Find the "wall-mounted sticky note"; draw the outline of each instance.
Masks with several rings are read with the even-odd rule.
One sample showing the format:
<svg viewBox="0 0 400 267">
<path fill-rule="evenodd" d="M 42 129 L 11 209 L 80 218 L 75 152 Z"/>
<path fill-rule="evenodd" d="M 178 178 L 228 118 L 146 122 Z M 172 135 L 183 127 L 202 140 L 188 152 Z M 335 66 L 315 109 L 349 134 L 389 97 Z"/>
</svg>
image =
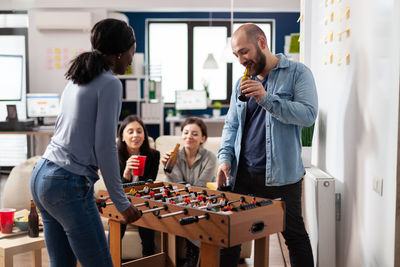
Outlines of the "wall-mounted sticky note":
<svg viewBox="0 0 400 267">
<path fill-rule="evenodd" d="M 334 20 L 334 13 L 333 10 L 330 14 L 330 19 L 332 23 Z"/>
<path fill-rule="evenodd" d="M 60 69 L 61 66 L 60 62 L 55 62 L 55 67 L 56 69 Z"/>
<path fill-rule="evenodd" d="M 56 48 L 55 47 L 54 52 L 58 54 L 59 52 L 60 54 L 61 50 L 60 48 Z"/>
<path fill-rule="evenodd" d="M 330 64 L 333 64 L 334 54 L 332 52 L 329 54 L 329 58 Z"/>
<path fill-rule="evenodd" d="M 349 19 L 350 17 L 350 7 L 346 7 L 345 13 L 346 19 Z"/>
<path fill-rule="evenodd" d="M 346 36 L 349 37 L 350 35 L 350 28 L 346 28 L 344 32 L 346 32 Z"/>
<path fill-rule="evenodd" d="M 346 64 L 349 65 L 350 63 L 350 54 L 348 53 L 347 52 L 345 57 L 346 61 Z"/>
<path fill-rule="evenodd" d="M 334 34 L 332 30 L 329 35 L 329 40 L 332 42 L 334 38 Z"/>
<path fill-rule="evenodd" d="M 60 60 L 60 56 L 59 55 L 55 55 L 54 58 L 54 60 L 59 61 Z"/>
</svg>

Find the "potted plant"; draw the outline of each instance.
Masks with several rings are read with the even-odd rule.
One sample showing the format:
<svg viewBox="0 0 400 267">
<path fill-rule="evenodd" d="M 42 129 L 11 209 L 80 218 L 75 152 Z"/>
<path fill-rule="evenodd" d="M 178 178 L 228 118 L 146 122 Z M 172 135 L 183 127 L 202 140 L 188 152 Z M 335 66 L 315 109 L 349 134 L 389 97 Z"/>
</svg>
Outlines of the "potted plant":
<svg viewBox="0 0 400 267">
<path fill-rule="evenodd" d="M 211 105 L 211 103 L 210 94 L 208 89 L 209 87 L 209 83 L 208 81 L 203 79 L 203 87 L 206 93 L 207 101 L 207 105 Z"/>
<path fill-rule="evenodd" d="M 312 126 L 308 127 L 303 127 L 302 130 L 301 134 L 302 150 L 302 159 L 304 167 L 311 167 L 311 158 L 312 148 L 311 150 L 313 136 L 314 128 L 314 123 Z"/>
<path fill-rule="evenodd" d="M 218 117 L 221 116 L 221 109 L 222 105 L 221 102 L 217 101 L 215 101 L 213 105 L 213 115 L 214 117 Z"/>
<path fill-rule="evenodd" d="M 169 117 L 173 117 L 174 113 L 173 109 L 168 109 L 167 112 L 167 116 Z"/>
</svg>

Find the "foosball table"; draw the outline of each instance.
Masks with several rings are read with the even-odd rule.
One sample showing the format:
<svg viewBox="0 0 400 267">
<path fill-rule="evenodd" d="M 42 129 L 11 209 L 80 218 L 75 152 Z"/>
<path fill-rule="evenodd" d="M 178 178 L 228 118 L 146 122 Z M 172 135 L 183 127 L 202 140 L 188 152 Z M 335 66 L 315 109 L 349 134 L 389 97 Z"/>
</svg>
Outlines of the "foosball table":
<svg viewBox="0 0 400 267">
<path fill-rule="evenodd" d="M 254 257 L 254 266 L 268 266 L 269 257 L 269 235 L 275 233 L 283 231 L 284 227 L 284 206 L 283 202 L 227 192 L 207 189 L 186 185 L 163 182 L 148 183 L 138 182 L 140 183 L 124 184 L 125 194 L 132 204 L 138 208 L 142 215 L 140 219 L 131 224 L 148 228 L 162 232 L 161 253 L 129 262 L 121 264 L 121 253 L 120 220 L 122 216 L 111 202 L 103 202 L 101 216 L 109 218 L 110 232 L 110 250 L 114 266 L 155 266 L 176 266 L 175 235 L 201 241 L 200 260 L 202 267 L 219 267 L 219 247 L 232 247 L 248 241 L 255 240 Z M 103 197 L 109 196 L 107 191 L 99 191 L 98 196 Z"/>
</svg>

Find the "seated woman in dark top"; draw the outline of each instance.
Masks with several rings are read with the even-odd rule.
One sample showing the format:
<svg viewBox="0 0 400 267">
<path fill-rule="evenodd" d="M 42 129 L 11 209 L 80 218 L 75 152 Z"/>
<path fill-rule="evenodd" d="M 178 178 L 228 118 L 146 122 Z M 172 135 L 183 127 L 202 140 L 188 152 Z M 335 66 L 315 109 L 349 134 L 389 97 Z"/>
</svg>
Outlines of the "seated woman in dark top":
<svg viewBox="0 0 400 267">
<path fill-rule="evenodd" d="M 141 119 L 135 115 L 130 115 L 123 120 L 118 131 L 118 138 L 117 143 L 119 159 L 120 171 L 123 183 L 128 183 L 138 181 L 145 181 L 149 179 L 155 180 L 157 175 L 160 158 L 160 152 L 150 148 L 147 129 Z M 143 227 L 138 227 L 140 236 L 142 241 L 142 252 L 143 256 L 148 256 L 154 254 L 154 231 Z M 140 155 L 147 156 L 146 157 L 145 167 L 143 176 L 137 177 L 133 176 L 132 171 L 138 164 L 137 156 Z M 126 225 L 121 224 L 121 237 L 123 237 L 126 229 Z"/>
</svg>

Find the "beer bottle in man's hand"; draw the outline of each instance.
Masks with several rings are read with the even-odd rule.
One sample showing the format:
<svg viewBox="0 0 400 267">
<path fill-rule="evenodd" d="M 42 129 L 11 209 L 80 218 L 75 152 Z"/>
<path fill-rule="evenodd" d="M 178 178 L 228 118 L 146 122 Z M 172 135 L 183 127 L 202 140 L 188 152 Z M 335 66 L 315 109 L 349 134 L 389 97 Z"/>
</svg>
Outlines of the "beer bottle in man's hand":
<svg viewBox="0 0 400 267">
<path fill-rule="evenodd" d="M 249 74 L 248 73 L 248 67 L 246 67 L 244 75 L 241 79 L 240 84 L 242 85 L 243 82 L 247 80 L 250 80 L 251 78 Z M 239 100 L 243 102 L 247 102 L 249 99 L 250 98 L 246 96 L 246 95 L 241 92 L 240 91 L 240 95 L 238 97 Z"/>
<path fill-rule="evenodd" d="M 28 218 L 28 235 L 31 237 L 38 237 L 39 235 L 39 219 L 35 204 L 34 203 L 32 199 L 31 201 L 31 207 L 30 212 Z"/>
<path fill-rule="evenodd" d="M 166 164 L 164 167 L 164 171 L 170 173 L 172 172 L 172 170 L 176 163 L 177 162 L 178 150 L 181 144 L 177 143 Z"/>
</svg>

